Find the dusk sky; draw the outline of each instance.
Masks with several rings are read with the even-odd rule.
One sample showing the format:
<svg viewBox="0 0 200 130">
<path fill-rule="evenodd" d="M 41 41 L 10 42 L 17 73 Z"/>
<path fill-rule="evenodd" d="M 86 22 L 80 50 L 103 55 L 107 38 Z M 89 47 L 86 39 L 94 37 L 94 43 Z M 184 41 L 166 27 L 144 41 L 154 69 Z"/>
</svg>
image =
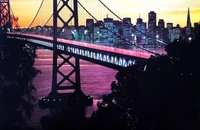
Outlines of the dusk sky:
<svg viewBox="0 0 200 130">
<path fill-rule="evenodd" d="M 186 24 L 188 6 L 190 9 L 192 27 L 194 22 L 200 22 L 200 0 L 163 0 L 165 1 L 157 0 L 102 0 L 110 9 L 121 17 L 121 18 L 126 17 L 132 17 L 132 23 L 135 24 L 137 19 L 140 15 L 144 22 L 148 22 L 148 12 L 153 11 L 157 12 L 157 19 L 164 19 L 165 23 L 170 22 L 175 23 L 173 25 L 180 24 L 183 28 Z M 39 7 L 42 0 L 10 0 L 11 6 L 13 11 L 15 15 L 19 17 L 19 23 L 21 27 L 26 27 L 30 24 L 36 13 Z M 97 0 L 79 0 L 97 19 L 102 20 L 108 13 L 108 16 L 117 20 L 117 18 L 104 8 L 102 4 Z M 43 25 L 45 23 L 52 13 L 52 6 L 53 0 L 45 0 L 42 8 L 40 13 L 33 24 L 33 26 L 39 25 Z M 92 18 L 81 8 L 79 8 L 79 25 L 85 25 L 85 18 Z M 72 14 L 66 10 L 60 13 L 66 19 Z M 72 4 L 71 0 L 69 3 Z M 48 25 L 52 24 L 50 22 Z"/>
</svg>

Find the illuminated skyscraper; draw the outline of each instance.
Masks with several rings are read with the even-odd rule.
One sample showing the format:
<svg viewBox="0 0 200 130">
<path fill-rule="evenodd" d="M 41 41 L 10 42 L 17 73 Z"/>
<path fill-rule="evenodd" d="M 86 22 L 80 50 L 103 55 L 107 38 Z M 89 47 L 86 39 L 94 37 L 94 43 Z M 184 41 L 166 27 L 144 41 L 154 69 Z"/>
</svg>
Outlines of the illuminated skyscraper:
<svg viewBox="0 0 200 130">
<path fill-rule="evenodd" d="M 125 18 L 123 18 L 123 22 L 129 24 L 131 24 L 131 18 L 127 17 Z"/>
<path fill-rule="evenodd" d="M 94 20 L 92 19 L 86 19 L 86 27 L 88 30 L 87 36 L 88 35 L 91 42 L 95 41 L 94 40 Z"/>
<path fill-rule="evenodd" d="M 173 27 L 173 23 L 167 23 L 167 28 L 168 30 L 172 28 Z"/>
<path fill-rule="evenodd" d="M 172 27 L 173 29 L 173 23 L 167 23 L 167 28 L 166 26 L 167 31 L 166 36 L 167 34 L 166 38 L 167 36 L 166 41 L 168 43 L 170 43 L 170 38 L 169 31 Z"/>
<path fill-rule="evenodd" d="M 93 31 L 93 27 L 94 21 L 93 19 L 86 19 L 86 26 L 89 30 L 90 31 L 92 32 Z"/>
<path fill-rule="evenodd" d="M 169 42 L 173 42 L 174 40 L 178 40 L 181 36 L 181 29 L 179 24 L 177 24 L 177 26 L 170 29 L 169 30 Z"/>
<path fill-rule="evenodd" d="M 128 18 L 123 18 L 123 28 L 122 26 L 123 33 L 123 37 L 129 41 L 133 40 L 132 39 L 132 31 L 131 18 L 130 18 L 126 17 Z"/>
<path fill-rule="evenodd" d="M 94 42 L 96 43 L 100 43 L 101 41 L 101 34 L 102 36 L 101 32 L 101 28 L 103 28 L 103 21 L 96 21 L 98 22 L 94 23 Z"/>
<path fill-rule="evenodd" d="M 136 28 L 135 34 L 137 38 L 137 42 L 141 42 L 147 44 L 147 39 L 146 36 L 147 38 L 146 34 L 147 30 L 146 28 L 146 24 L 147 23 L 143 22 L 142 18 L 138 17 L 140 18 L 137 19 Z"/>
<path fill-rule="evenodd" d="M 101 42 L 109 45 L 109 44 L 114 42 L 113 34 L 114 33 L 110 32 L 114 30 L 114 27 L 113 18 L 106 17 L 108 18 L 104 18 L 104 20 L 105 28 L 101 28 L 101 31 L 100 31 L 102 35 L 102 39 L 103 38 Z"/>
<path fill-rule="evenodd" d="M 157 35 L 158 33 L 158 38 L 160 41 L 164 41 L 164 27 L 165 29 L 164 25 L 165 25 L 164 19 L 159 19 L 158 24 L 158 31 Z"/>
<path fill-rule="evenodd" d="M 152 44 L 154 48 L 156 45 L 155 46 L 156 42 L 156 13 L 154 11 L 150 11 L 148 14 L 148 42 L 151 46 Z"/>
</svg>

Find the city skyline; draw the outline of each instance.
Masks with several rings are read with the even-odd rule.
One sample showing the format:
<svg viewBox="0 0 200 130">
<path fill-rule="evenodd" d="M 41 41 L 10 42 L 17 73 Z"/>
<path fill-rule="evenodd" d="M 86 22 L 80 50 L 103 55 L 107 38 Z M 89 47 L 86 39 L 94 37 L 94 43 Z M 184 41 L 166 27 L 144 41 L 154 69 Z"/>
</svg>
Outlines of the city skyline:
<svg viewBox="0 0 200 130">
<path fill-rule="evenodd" d="M 139 13 L 144 22 L 148 22 L 148 13 L 151 11 L 155 11 L 157 14 L 157 21 L 158 23 L 158 19 L 164 19 L 166 23 L 171 21 L 174 25 L 178 24 L 182 27 L 186 26 L 187 14 L 187 10 L 189 6 L 190 9 L 192 27 L 194 22 L 199 22 L 200 20 L 200 8 L 200 1 L 194 0 L 186 1 L 188 0 L 177 0 L 175 1 L 171 0 L 159 2 L 158 0 L 151 0 L 151 3 L 145 3 L 145 0 L 135 1 L 130 0 L 126 0 L 126 2 L 115 0 L 115 4 L 113 1 L 108 1 L 102 0 L 102 2 L 103 2 L 122 18 L 126 17 L 130 17 L 132 19 L 132 23 L 135 24 L 136 20 L 139 16 Z M 30 24 L 36 13 L 41 3 L 41 0 L 17 0 L 19 1 L 10 0 L 12 11 L 13 9 L 14 15 L 19 17 L 19 23 L 22 27 L 26 27 Z M 106 16 L 108 13 L 108 16 L 114 18 L 114 20 L 119 20 L 107 10 L 101 4 L 98 0 L 93 0 L 89 2 L 85 0 L 80 0 L 81 3 L 99 20 L 103 20 Z M 44 1 L 43 7 L 42 7 L 41 11 L 32 26 L 43 25 L 47 20 L 52 13 L 52 3 L 54 2 Z M 79 8 L 79 25 L 85 25 L 85 20 L 88 18 L 92 18 L 84 12 L 83 9 Z M 62 17 L 65 17 L 65 19 L 70 16 L 70 12 L 64 11 L 66 12 L 61 12 Z M 91 7 L 95 6 L 96 5 L 95 9 Z M 69 2 L 70 5 L 73 2 Z M 47 25 L 51 25 L 51 21 L 50 23 Z M 122 8 L 119 7 L 122 6 Z"/>
</svg>

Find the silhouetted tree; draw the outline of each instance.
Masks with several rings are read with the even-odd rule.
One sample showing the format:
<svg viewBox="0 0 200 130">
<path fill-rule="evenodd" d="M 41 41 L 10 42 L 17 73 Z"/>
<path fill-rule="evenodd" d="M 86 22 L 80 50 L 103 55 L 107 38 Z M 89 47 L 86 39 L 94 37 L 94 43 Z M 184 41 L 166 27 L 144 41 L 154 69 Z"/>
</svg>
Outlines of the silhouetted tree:
<svg viewBox="0 0 200 130">
<path fill-rule="evenodd" d="M 50 109 L 54 111 L 53 114 L 49 115 L 47 115 L 41 118 L 40 122 L 44 130 L 56 130 L 54 129 L 78 130 L 86 128 L 87 120 L 87 118 L 85 116 L 85 108 L 82 104 L 76 103 L 77 104 L 72 104 L 58 108 Z"/>
<path fill-rule="evenodd" d="M 200 49 L 200 41 L 197 37 L 193 42 L 189 43 L 181 39 L 170 44 L 166 46 L 166 50 L 167 54 L 159 56 L 153 56 L 149 59 L 145 65 L 140 65 L 136 64 L 135 66 L 123 69 L 117 73 L 116 78 L 118 82 L 112 82 L 111 86 L 112 94 L 103 97 L 103 102 L 109 103 L 113 103 L 121 108 L 120 114 L 125 113 L 131 118 L 131 126 L 133 130 L 136 126 L 136 130 L 186 130 L 190 129 L 192 130 L 196 130 L 200 129 L 200 85 L 199 80 L 200 82 L 200 61 L 198 52 Z M 122 118 L 126 123 L 129 122 L 130 118 Z"/>
<path fill-rule="evenodd" d="M 199 119 L 200 111 L 200 95 L 199 97 L 200 90 L 199 86 L 200 68 L 200 62 L 197 51 L 200 49 L 199 42 L 196 40 L 189 44 L 183 40 L 180 39 L 179 41 L 176 41 L 166 46 L 167 55 L 159 56 L 150 58 L 147 64 L 144 80 L 144 88 L 136 99 L 135 113 L 138 120 L 137 130 L 142 130 L 189 130 L 187 129 L 195 130 L 200 129 L 200 117 Z"/>
<path fill-rule="evenodd" d="M 119 71 L 116 75 L 117 82 L 113 81 L 111 84 L 111 87 L 112 93 L 103 97 L 103 99 L 102 106 L 97 110 L 106 115 L 106 119 L 109 119 L 108 123 L 112 123 L 110 124 L 113 128 L 115 125 L 115 128 L 120 127 L 117 125 L 119 125 L 125 130 L 134 130 L 137 123 L 137 119 L 135 117 L 134 113 L 135 105 L 135 101 L 136 95 L 140 93 L 139 90 L 139 83 L 141 87 L 142 85 L 142 81 L 141 83 L 144 73 L 144 65 L 141 65 L 137 64 L 137 65 L 125 68 Z M 95 117 L 97 118 L 100 114 L 101 113 L 97 113 Z M 107 104 L 106 108 L 103 108 L 106 106 L 103 104 Z M 111 112 L 115 110 L 115 113 Z M 114 116 L 118 115 L 118 117 Z M 119 116 L 119 120 L 117 119 Z M 103 125 L 107 126 L 106 124 Z M 106 111 L 110 110 L 109 111 L 109 112 Z"/>
<path fill-rule="evenodd" d="M 107 107 L 99 107 L 99 109 L 95 112 L 93 114 L 89 120 L 88 126 L 86 128 L 89 130 L 95 130 L 93 129 L 100 130 L 115 130 L 120 128 L 123 129 L 127 130 L 131 130 L 129 126 L 130 124 L 131 126 L 131 122 L 126 122 L 128 121 L 123 119 L 127 117 L 128 116 L 123 113 L 122 115 L 122 109 L 120 107 L 113 103 L 109 103 Z"/>
<path fill-rule="evenodd" d="M 33 84 L 33 80 L 34 78 L 40 71 L 36 69 L 33 65 L 34 65 L 34 59 L 33 55 L 30 54 L 25 45 L 25 43 L 20 42 L 22 41 L 17 41 L 13 42 L 8 39 L 6 39 L 2 49 L 3 53 L 2 56 L 0 60 L 0 128 L 1 130 L 6 129 L 13 129 L 19 127 L 19 126 L 24 124 L 27 118 L 31 118 L 31 113 L 33 110 L 33 102 L 37 99 L 32 95 L 35 88 Z"/>
</svg>

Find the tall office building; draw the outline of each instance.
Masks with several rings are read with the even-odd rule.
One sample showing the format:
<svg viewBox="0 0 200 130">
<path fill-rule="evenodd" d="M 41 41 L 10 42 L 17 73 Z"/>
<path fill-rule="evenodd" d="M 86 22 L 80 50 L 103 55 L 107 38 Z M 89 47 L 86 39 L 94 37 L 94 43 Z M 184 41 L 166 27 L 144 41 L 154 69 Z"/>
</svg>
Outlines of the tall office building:
<svg viewBox="0 0 200 130">
<path fill-rule="evenodd" d="M 195 24 L 194 22 L 194 34 L 196 38 L 200 32 L 200 23 L 196 22 Z"/>
<path fill-rule="evenodd" d="M 170 43 L 170 38 L 169 31 L 172 27 L 173 29 L 173 23 L 167 23 L 166 32 L 166 37 L 167 35 L 166 42 L 169 43 Z"/>
<path fill-rule="evenodd" d="M 123 25 L 122 29 L 123 33 L 123 37 L 129 41 L 133 40 L 132 39 L 132 31 L 131 18 L 125 17 L 127 18 L 123 18 Z"/>
<path fill-rule="evenodd" d="M 177 26 L 170 29 L 169 30 L 169 42 L 173 42 L 175 40 L 179 39 L 181 36 L 181 29 L 179 24 L 177 24 Z"/>
<path fill-rule="evenodd" d="M 86 26 L 89 30 L 90 31 L 92 32 L 93 31 L 93 27 L 94 21 L 93 19 L 86 19 Z"/>
<path fill-rule="evenodd" d="M 172 28 L 173 27 L 173 23 L 167 23 L 167 28 L 168 30 Z"/>
<path fill-rule="evenodd" d="M 148 42 L 151 46 L 152 44 L 152 47 L 156 47 L 156 13 L 154 11 L 150 11 L 148 14 Z"/>
<path fill-rule="evenodd" d="M 186 27 L 186 37 L 187 37 L 191 36 L 192 32 L 191 31 L 191 26 L 190 13 L 190 9 L 188 8 L 187 20 Z"/>
<path fill-rule="evenodd" d="M 118 33 L 116 34 L 122 35 L 122 30 L 121 32 L 122 26 L 122 22 L 118 20 L 114 20 L 113 22 L 114 26 L 113 32 Z M 114 42 L 115 44 L 120 43 L 121 39 L 116 35 L 112 36 L 114 37 Z"/>
<path fill-rule="evenodd" d="M 101 32 L 101 28 L 103 28 L 103 21 L 96 21 L 98 22 L 94 23 L 94 43 L 100 43 L 101 41 L 101 34 L 102 36 Z"/>
<path fill-rule="evenodd" d="M 79 25 L 79 37 L 80 41 L 83 41 L 84 43 L 85 39 L 85 34 L 86 30 L 85 26 L 81 25 L 80 27 Z"/>
<path fill-rule="evenodd" d="M 139 17 L 137 20 L 135 34 L 137 38 L 137 42 L 141 43 L 139 42 L 141 42 L 145 44 L 147 44 L 147 39 L 146 36 L 147 38 L 146 31 L 147 33 L 146 24 L 147 23 L 143 22 L 142 18 Z"/>
<path fill-rule="evenodd" d="M 92 19 L 86 19 L 86 27 L 88 30 L 87 36 L 88 35 L 91 42 L 94 42 L 94 20 Z"/>
<path fill-rule="evenodd" d="M 158 24 L 158 29 L 157 27 L 158 31 L 157 29 L 158 33 L 157 31 L 158 38 L 160 41 L 164 41 L 164 27 L 165 29 L 164 25 L 165 25 L 164 19 L 159 19 Z"/>
<path fill-rule="evenodd" d="M 127 17 L 125 18 L 123 18 L 123 22 L 127 24 L 131 24 L 131 18 Z"/>
<path fill-rule="evenodd" d="M 108 18 L 104 18 L 104 20 L 105 28 L 102 28 L 101 31 L 102 36 L 103 40 L 102 38 L 102 43 L 108 44 L 108 45 L 114 42 L 114 37 L 112 36 L 114 36 L 112 32 L 110 32 L 114 30 L 114 27 L 113 18 L 106 17 Z"/>
</svg>

